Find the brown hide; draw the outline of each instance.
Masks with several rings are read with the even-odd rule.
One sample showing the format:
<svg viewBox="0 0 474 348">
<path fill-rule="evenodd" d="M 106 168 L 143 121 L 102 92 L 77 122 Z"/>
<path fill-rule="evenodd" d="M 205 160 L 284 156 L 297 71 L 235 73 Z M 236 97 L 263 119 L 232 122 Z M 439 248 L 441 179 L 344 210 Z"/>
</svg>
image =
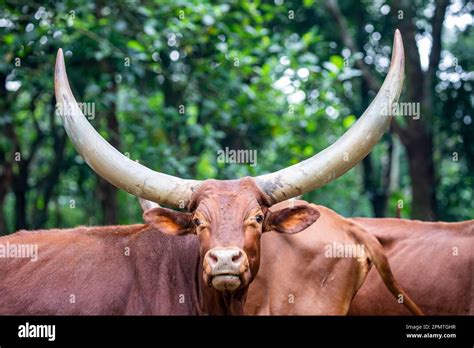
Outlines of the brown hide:
<svg viewBox="0 0 474 348">
<path fill-rule="evenodd" d="M 353 218 L 378 239 L 384 248 L 392 266 L 394 274 L 413 299 L 427 315 L 474 315 L 474 310 L 474 220 L 454 223 L 436 222 L 426 222 L 387 218 L 382 219 L 364 218 Z M 404 315 L 409 313 L 391 297 L 374 271 L 370 271 L 366 281 L 352 303 L 349 314 L 360 315 Z"/>
<path fill-rule="evenodd" d="M 12 315 L 96 315 L 100 314 L 117 315 L 164 314 L 199 314 L 206 309 L 199 292 L 198 280 L 199 258 L 197 237 L 193 236 L 174 237 L 166 235 L 145 225 L 130 225 L 132 226 L 82 227 L 66 230 L 21 231 L 10 236 L 0 238 L 0 244 L 38 244 L 38 260 L 33 262 L 24 258 L 0 258 L 0 269 L 2 273 L 0 284 L 0 313 Z"/>
<path fill-rule="evenodd" d="M 364 281 L 373 262 L 376 266 L 390 292 L 386 290 L 385 296 L 393 300 L 394 296 L 403 295 L 405 302 L 398 306 L 408 306 L 414 314 L 422 314 L 406 293 L 400 288 L 391 273 L 389 265 L 382 248 L 376 239 L 364 230 L 360 225 L 342 217 L 331 210 L 321 206 L 314 206 L 320 212 L 320 218 L 303 232 L 293 236 L 288 236 L 275 233 L 267 233 L 262 237 L 261 266 L 259 274 L 250 287 L 245 309 L 247 314 L 296 315 L 344 315 L 348 312 L 352 299 Z M 336 243 L 340 245 L 354 245 L 363 246 L 363 257 L 328 257 L 325 251 Z M 277 210 L 290 203 L 284 202 L 270 208 Z M 296 205 L 308 205 L 307 201 L 296 201 Z M 368 306 L 374 305 L 368 302 Z"/>
<path fill-rule="evenodd" d="M 260 257 L 260 240 L 262 233 L 271 228 L 282 233 L 297 233 L 312 224 L 319 216 L 318 211 L 309 205 L 270 211 L 263 195 L 251 178 L 244 178 L 239 180 L 229 181 L 207 180 L 194 194 L 187 213 L 157 207 L 144 212 L 145 225 L 95 227 L 83 227 L 67 230 L 22 231 L 0 239 L 0 245 L 37 245 L 39 255 L 36 262 L 20 258 L 0 258 L 0 314 L 191 314 L 236 315 L 242 314 L 249 285 L 258 272 Z M 225 260 L 221 264 L 214 262 L 223 255 Z M 235 285 L 239 287 L 229 288 L 228 284 Z M 229 250 L 237 254 L 226 254 Z"/>
</svg>

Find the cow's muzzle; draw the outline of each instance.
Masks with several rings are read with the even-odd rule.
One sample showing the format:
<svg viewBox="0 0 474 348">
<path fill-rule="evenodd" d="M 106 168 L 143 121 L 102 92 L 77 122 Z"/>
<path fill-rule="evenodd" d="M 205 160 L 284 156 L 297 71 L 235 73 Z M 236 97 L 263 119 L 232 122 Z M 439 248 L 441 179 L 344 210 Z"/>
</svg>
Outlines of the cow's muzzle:
<svg viewBox="0 0 474 348">
<path fill-rule="evenodd" d="M 203 276 L 204 276 L 205 283 L 219 291 L 227 291 L 232 292 L 247 283 L 247 277 L 245 276 L 249 269 L 249 263 L 246 253 L 241 249 L 237 247 L 216 247 L 205 253 L 203 264 L 204 272 Z"/>
</svg>

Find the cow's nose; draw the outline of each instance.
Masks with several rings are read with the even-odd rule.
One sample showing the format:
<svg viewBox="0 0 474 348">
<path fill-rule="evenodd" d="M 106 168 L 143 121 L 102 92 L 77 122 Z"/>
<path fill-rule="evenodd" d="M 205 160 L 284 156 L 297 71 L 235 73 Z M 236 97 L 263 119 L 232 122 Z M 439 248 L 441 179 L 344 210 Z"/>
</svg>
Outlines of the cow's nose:
<svg viewBox="0 0 474 348">
<path fill-rule="evenodd" d="M 206 256 L 206 260 L 210 268 L 212 275 L 227 274 L 238 274 L 242 273 L 246 270 L 248 262 L 244 251 L 237 247 L 217 247 L 208 251 Z"/>
<path fill-rule="evenodd" d="M 207 252 L 204 258 L 204 279 L 209 282 L 207 283 L 219 291 L 234 291 L 242 285 L 242 279 L 241 278 L 249 268 L 249 263 L 245 252 L 241 249 L 237 247 L 216 247 Z"/>
</svg>

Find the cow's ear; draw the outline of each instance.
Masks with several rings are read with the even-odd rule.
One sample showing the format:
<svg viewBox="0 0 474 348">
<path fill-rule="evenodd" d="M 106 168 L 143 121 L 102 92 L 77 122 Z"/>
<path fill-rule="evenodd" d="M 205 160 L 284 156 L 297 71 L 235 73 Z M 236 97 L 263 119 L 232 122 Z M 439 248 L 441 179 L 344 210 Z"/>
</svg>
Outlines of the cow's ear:
<svg viewBox="0 0 474 348">
<path fill-rule="evenodd" d="M 155 228 L 164 233 L 172 235 L 180 235 L 192 233 L 195 233 L 194 223 L 193 225 L 192 221 L 192 214 L 180 212 L 169 209 L 159 207 L 147 210 L 143 215 L 144 221 Z"/>
<path fill-rule="evenodd" d="M 310 205 L 300 205 L 290 208 L 285 208 L 274 212 L 270 211 L 268 212 L 264 222 L 263 231 L 273 231 L 290 234 L 297 233 L 302 231 L 314 223 L 320 216 L 320 214 L 318 210 Z"/>
</svg>

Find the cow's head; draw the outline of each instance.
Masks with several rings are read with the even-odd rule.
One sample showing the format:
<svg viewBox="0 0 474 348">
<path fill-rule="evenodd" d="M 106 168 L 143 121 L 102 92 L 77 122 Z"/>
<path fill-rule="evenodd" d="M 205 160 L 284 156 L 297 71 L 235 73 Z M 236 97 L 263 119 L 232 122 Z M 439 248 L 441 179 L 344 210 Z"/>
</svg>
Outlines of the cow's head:
<svg viewBox="0 0 474 348">
<path fill-rule="evenodd" d="M 260 256 L 260 237 L 262 233 L 270 230 L 290 234 L 300 232 L 317 220 L 319 214 L 317 210 L 310 206 L 302 206 L 290 207 L 273 213 L 269 209 L 270 203 L 265 194 L 261 191 L 252 178 L 245 178 L 238 180 L 228 181 L 206 180 L 193 195 L 189 204 L 189 214 L 159 207 L 147 210 L 144 214 L 145 221 L 159 230 L 172 235 L 195 234 L 199 237 L 203 272 L 203 280 L 206 285 L 223 292 L 232 292 L 242 289 L 246 289 L 258 271 Z"/>
<path fill-rule="evenodd" d="M 161 208 L 152 209 L 145 213 L 145 220 L 164 232 L 176 235 L 194 233 L 199 236 L 204 279 L 207 284 L 224 293 L 234 292 L 246 287 L 257 272 L 259 264 L 259 242 L 261 233 L 270 230 L 285 233 L 293 233 L 303 230 L 317 219 L 319 213 L 310 207 L 290 207 L 273 214 L 267 209 L 272 205 L 323 186 L 348 171 L 367 155 L 387 128 L 391 119 L 392 104 L 397 102 L 403 84 L 404 68 L 403 46 L 398 29 L 395 34 L 393 57 L 388 75 L 379 92 L 366 111 L 351 128 L 337 141 L 323 151 L 304 161 L 276 172 L 249 178 L 227 181 L 209 180 L 205 181 L 187 180 L 153 171 L 121 154 L 99 135 L 83 115 L 71 92 L 67 78 L 62 50 L 58 52 L 55 73 L 55 91 L 58 109 L 69 137 L 76 148 L 93 170 L 112 184 L 136 196 L 174 208 L 187 208 L 187 213 Z"/>
</svg>

